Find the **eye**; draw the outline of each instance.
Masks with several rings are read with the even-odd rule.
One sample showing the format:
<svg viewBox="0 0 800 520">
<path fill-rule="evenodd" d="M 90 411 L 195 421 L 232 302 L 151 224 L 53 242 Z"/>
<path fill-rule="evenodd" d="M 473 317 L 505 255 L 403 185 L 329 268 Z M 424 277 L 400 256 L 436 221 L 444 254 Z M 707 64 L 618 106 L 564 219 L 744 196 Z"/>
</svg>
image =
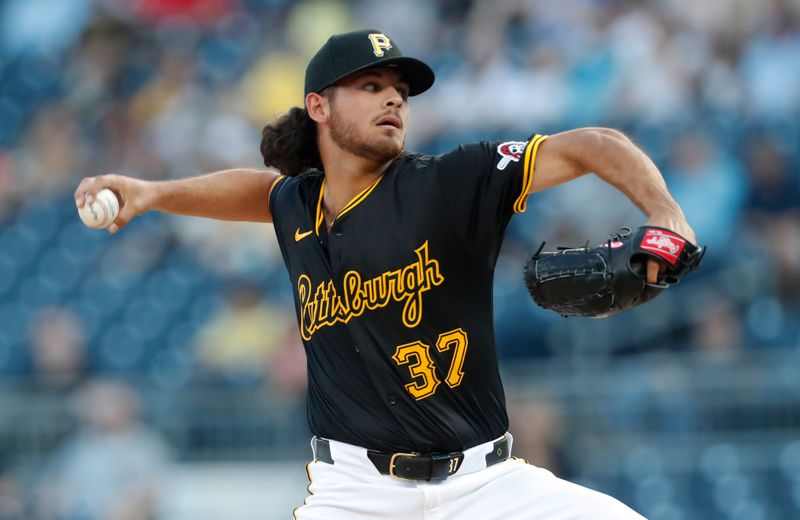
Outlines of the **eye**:
<svg viewBox="0 0 800 520">
<path fill-rule="evenodd" d="M 370 92 L 377 92 L 381 89 L 380 88 L 378 84 L 374 82 L 369 82 L 364 85 L 364 89 Z"/>
</svg>

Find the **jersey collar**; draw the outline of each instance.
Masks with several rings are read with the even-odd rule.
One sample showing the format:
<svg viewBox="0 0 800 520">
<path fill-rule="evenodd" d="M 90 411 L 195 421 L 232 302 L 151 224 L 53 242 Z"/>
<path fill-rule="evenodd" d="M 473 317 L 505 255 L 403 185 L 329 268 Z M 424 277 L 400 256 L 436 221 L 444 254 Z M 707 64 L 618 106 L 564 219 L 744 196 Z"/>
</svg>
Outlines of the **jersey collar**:
<svg viewBox="0 0 800 520">
<path fill-rule="evenodd" d="M 381 181 L 385 175 L 385 171 L 384 174 L 380 175 L 376 180 L 366 187 L 353 198 L 347 204 L 335 218 L 334 222 L 339 219 L 368 197 Z M 324 214 L 322 207 L 324 193 L 324 189 L 326 185 L 326 178 L 323 176 L 319 192 L 316 210 L 315 225 L 315 231 L 318 238 L 320 235 L 320 228 L 324 222 Z"/>
</svg>

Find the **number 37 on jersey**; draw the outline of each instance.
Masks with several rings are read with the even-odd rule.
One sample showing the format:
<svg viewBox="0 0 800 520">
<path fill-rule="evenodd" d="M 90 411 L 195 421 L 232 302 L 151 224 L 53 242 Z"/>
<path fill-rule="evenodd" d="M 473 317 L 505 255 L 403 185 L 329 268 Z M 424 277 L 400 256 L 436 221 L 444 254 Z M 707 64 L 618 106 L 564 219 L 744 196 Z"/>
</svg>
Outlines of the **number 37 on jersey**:
<svg viewBox="0 0 800 520">
<path fill-rule="evenodd" d="M 399 366 L 407 366 L 413 379 L 411 383 L 405 385 L 406 390 L 417 400 L 422 400 L 434 394 L 442 381 L 437 373 L 437 367 L 430 355 L 432 347 L 420 341 L 416 341 L 398 346 L 392 358 Z M 439 334 L 435 347 L 440 353 L 451 352 L 451 361 L 444 382 L 451 388 L 456 388 L 461 384 L 464 374 L 462 369 L 468 346 L 468 337 L 466 332 L 460 328 Z"/>
</svg>

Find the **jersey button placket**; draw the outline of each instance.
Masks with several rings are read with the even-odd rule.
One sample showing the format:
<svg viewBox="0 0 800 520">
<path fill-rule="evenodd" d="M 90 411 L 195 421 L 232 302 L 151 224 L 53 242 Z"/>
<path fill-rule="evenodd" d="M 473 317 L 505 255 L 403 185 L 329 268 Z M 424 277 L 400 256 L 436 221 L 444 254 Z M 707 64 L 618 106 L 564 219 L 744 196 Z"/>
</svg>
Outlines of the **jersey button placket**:
<svg viewBox="0 0 800 520">
<path fill-rule="evenodd" d="M 332 238 L 340 238 L 344 235 L 339 224 L 337 223 L 330 229 L 330 234 Z M 336 262 L 340 264 L 343 260 L 343 255 L 342 248 L 338 243 L 335 247 L 335 253 L 333 257 Z"/>
<path fill-rule="evenodd" d="M 392 394 L 389 394 L 388 396 L 388 400 L 389 404 L 393 406 L 397 404 L 397 399 L 396 395 Z"/>
</svg>

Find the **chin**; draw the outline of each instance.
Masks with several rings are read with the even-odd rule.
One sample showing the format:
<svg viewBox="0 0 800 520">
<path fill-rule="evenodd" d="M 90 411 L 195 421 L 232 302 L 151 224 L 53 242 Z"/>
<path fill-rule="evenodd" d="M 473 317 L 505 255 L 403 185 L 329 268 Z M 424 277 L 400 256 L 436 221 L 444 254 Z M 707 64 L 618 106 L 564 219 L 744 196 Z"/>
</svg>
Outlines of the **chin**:
<svg viewBox="0 0 800 520">
<path fill-rule="evenodd" d="M 382 161 L 393 159 L 403 150 L 403 142 L 404 141 L 389 137 L 382 137 L 373 141 L 368 147 L 369 150 L 368 154 L 370 158 Z"/>
<path fill-rule="evenodd" d="M 391 145 L 386 147 L 386 157 L 387 159 L 395 157 L 401 153 L 403 149 L 403 145 L 402 142 L 395 142 L 397 141 L 391 143 Z"/>
</svg>

